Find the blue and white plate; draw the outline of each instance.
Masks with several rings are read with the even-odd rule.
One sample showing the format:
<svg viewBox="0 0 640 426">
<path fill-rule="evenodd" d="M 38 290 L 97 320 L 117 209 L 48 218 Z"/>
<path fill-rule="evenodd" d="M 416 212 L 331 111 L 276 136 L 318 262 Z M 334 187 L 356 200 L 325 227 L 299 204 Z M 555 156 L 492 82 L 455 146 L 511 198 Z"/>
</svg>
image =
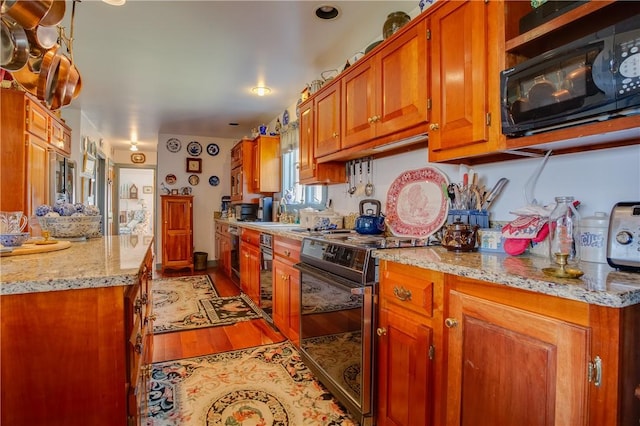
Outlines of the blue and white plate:
<svg viewBox="0 0 640 426">
<path fill-rule="evenodd" d="M 218 176 L 211 176 L 209 179 L 209 184 L 212 186 L 217 186 L 220 182 Z"/>
<path fill-rule="evenodd" d="M 285 110 L 283 114 L 282 124 L 283 126 L 287 126 L 289 123 L 289 121 L 290 119 L 288 110 Z"/>
<path fill-rule="evenodd" d="M 210 143 L 207 147 L 207 153 L 212 156 L 216 156 L 219 152 L 219 147 L 218 145 L 214 143 Z"/>
<path fill-rule="evenodd" d="M 195 141 L 191 141 L 187 146 L 187 150 L 190 155 L 195 156 L 199 156 L 202 152 L 202 146 L 199 142 Z"/>
<path fill-rule="evenodd" d="M 171 138 L 167 140 L 166 144 L 167 150 L 173 153 L 180 151 L 181 147 L 181 142 L 179 139 L 175 138 Z"/>
</svg>

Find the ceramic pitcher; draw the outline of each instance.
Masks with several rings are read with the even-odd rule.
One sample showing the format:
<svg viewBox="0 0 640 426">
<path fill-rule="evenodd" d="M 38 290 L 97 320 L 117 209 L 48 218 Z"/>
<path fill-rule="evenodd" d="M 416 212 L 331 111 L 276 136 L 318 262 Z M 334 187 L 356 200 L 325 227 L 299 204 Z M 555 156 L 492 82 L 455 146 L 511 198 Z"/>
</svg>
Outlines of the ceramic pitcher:
<svg viewBox="0 0 640 426">
<path fill-rule="evenodd" d="M 19 211 L 12 212 L 0 212 L 0 233 L 19 233 L 23 232 L 28 223 L 27 217 L 23 215 L 23 212 Z"/>
</svg>

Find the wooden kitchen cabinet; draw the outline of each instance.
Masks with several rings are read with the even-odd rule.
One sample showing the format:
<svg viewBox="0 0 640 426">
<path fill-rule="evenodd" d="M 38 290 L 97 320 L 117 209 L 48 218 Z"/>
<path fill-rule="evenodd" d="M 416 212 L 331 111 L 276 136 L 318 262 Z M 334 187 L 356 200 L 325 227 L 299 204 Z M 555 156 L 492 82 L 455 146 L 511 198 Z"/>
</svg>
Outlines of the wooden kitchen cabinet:
<svg viewBox="0 0 640 426">
<path fill-rule="evenodd" d="M 273 245 L 274 256 L 273 261 L 273 307 L 272 316 L 275 326 L 297 347 L 299 347 L 300 319 L 300 286 L 299 271 L 292 266 L 299 261 L 301 242 L 295 240 L 279 236 L 274 236 Z"/>
<path fill-rule="evenodd" d="M 429 127 L 429 161 L 437 161 L 497 150 L 496 140 L 491 144 L 489 137 L 489 125 L 500 128 L 500 116 L 490 116 L 489 105 L 489 93 L 495 100 L 499 100 L 499 86 L 487 85 L 489 78 L 493 81 L 499 80 L 499 69 L 495 62 L 496 56 L 489 52 L 497 50 L 490 42 L 488 22 L 493 22 L 490 17 L 490 8 L 487 2 L 465 1 L 467 2 L 448 2 L 434 12 L 430 17 L 431 35 L 431 89 L 432 121 Z"/>
<path fill-rule="evenodd" d="M 300 183 L 305 185 L 324 184 L 345 183 L 346 177 L 344 163 L 340 162 L 335 162 L 317 163 L 315 153 L 315 134 L 314 99 L 310 99 L 300 105 L 299 126 L 299 177 Z"/>
<path fill-rule="evenodd" d="M 59 151 L 68 155 L 70 151 L 71 130 L 31 95 L 21 91 L 2 88 L 0 94 L 1 110 L 0 119 L 2 136 L 0 143 L 1 152 L 0 159 L 0 211 L 22 211 L 28 216 L 32 216 L 39 205 L 50 204 L 49 151 Z M 64 150 L 51 142 L 51 128 L 53 122 L 56 138 L 62 138 L 65 144 Z"/>
<path fill-rule="evenodd" d="M 340 81 L 335 80 L 329 83 L 316 97 L 314 101 L 315 127 L 315 153 L 316 157 L 321 157 L 338 151 L 342 148 L 341 139 L 341 88 Z"/>
<path fill-rule="evenodd" d="M 231 202 L 250 202 L 252 197 L 252 179 L 254 146 L 254 141 L 249 139 L 242 139 L 232 147 L 231 154 Z"/>
<path fill-rule="evenodd" d="M 258 231 L 246 228 L 241 228 L 239 260 L 240 276 L 240 286 L 242 291 L 249 296 L 256 305 L 260 307 L 260 247 L 259 249 L 260 240 Z"/>
<path fill-rule="evenodd" d="M 152 349 L 153 311 L 151 284 L 153 254 L 150 245 L 138 274 L 139 280 L 133 284 L 59 291 L 3 295 L 0 300 L 2 314 L 1 379 L 4 389 L 1 395 L 0 423 L 4 425 L 55 426 L 120 426 L 143 425 L 148 413 L 146 409 Z"/>
<path fill-rule="evenodd" d="M 384 261 L 380 265 L 379 307 L 380 313 L 378 328 L 378 379 L 377 424 L 381 426 L 392 425 L 397 426 L 404 425 L 418 426 L 440 424 L 436 420 L 435 405 L 436 380 L 441 380 L 443 365 L 441 338 L 442 332 L 442 308 L 443 274 L 405 265 Z"/>
<path fill-rule="evenodd" d="M 252 192 L 272 194 L 281 190 L 281 169 L 280 138 L 277 136 L 272 136 L 260 135 L 254 139 L 252 159 L 253 166 L 252 171 Z"/>
<path fill-rule="evenodd" d="M 218 266 L 220 267 L 227 277 L 231 277 L 231 245 L 230 236 L 228 232 L 228 224 L 219 221 L 215 221 L 216 243 L 216 257 L 218 260 Z"/>
<path fill-rule="evenodd" d="M 347 149 L 375 139 L 390 135 L 397 140 L 399 133 L 408 136 L 406 130 L 414 134 L 425 132 L 428 119 L 427 103 L 428 95 L 428 69 L 427 22 L 426 15 L 417 17 L 409 27 L 387 42 L 370 58 L 364 58 L 346 71 L 342 81 L 342 148 Z"/>
<path fill-rule="evenodd" d="M 171 195 L 161 195 L 162 229 L 162 268 L 163 273 L 166 269 L 182 269 L 189 268 L 192 273 L 194 268 L 193 259 L 193 196 Z"/>
<path fill-rule="evenodd" d="M 71 154 L 71 132 L 69 128 L 63 123 L 59 121 L 56 117 L 50 117 L 50 138 L 49 140 L 52 146 L 53 146 L 64 155 L 66 154 L 67 156 Z"/>
</svg>

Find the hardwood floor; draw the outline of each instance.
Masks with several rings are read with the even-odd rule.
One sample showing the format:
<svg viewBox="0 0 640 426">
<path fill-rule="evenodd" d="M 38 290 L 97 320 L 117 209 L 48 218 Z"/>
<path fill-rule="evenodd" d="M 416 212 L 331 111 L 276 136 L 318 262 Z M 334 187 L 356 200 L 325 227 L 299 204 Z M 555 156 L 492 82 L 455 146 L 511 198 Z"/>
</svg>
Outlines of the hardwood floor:
<svg viewBox="0 0 640 426">
<path fill-rule="evenodd" d="M 209 327 L 200 329 L 159 334 L 153 336 L 153 363 L 210 354 L 285 341 L 286 339 L 282 334 L 263 318 L 258 320 L 242 321 L 230 326 Z M 155 271 L 154 278 L 172 277 L 189 275 L 209 275 L 217 291 L 220 296 L 231 296 L 240 294 L 240 289 L 228 278 L 215 268 L 210 268 L 205 271 L 196 271 L 192 274 L 188 270 L 174 271 L 167 270 L 163 273 Z"/>
</svg>

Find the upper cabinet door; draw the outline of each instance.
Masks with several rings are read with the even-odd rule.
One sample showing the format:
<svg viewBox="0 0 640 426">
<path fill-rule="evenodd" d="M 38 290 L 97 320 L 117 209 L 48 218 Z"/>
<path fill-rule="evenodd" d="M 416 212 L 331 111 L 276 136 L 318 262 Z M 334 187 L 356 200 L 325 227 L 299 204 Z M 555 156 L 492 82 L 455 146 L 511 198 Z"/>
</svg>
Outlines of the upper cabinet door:
<svg viewBox="0 0 640 426">
<path fill-rule="evenodd" d="M 309 100 L 300 106 L 299 119 L 299 178 L 301 181 L 314 178 L 314 166 L 315 162 L 314 155 L 314 137 L 313 105 L 313 101 Z"/>
<path fill-rule="evenodd" d="M 419 125 L 428 122 L 427 100 L 428 96 L 428 80 L 427 23 L 425 19 L 396 39 L 391 40 L 389 45 L 383 48 L 377 55 L 375 62 L 377 70 L 378 92 L 375 122 L 376 126 L 376 137 L 380 137 Z"/>
<path fill-rule="evenodd" d="M 451 2 L 444 5 L 431 15 L 431 26 L 433 35 L 431 49 L 432 73 L 431 77 L 432 89 L 432 121 L 429 133 L 429 149 L 434 151 L 453 148 L 486 142 L 488 138 L 487 114 L 488 110 L 487 79 L 487 69 L 488 30 L 487 7 L 485 2 L 475 1 Z"/>
<path fill-rule="evenodd" d="M 341 96 L 341 88 L 339 82 L 333 82 L 331 86 L 319 93 L 315 99 L 315 123 L 316 127 L 315 144 L 315 155 L 319 157 L 339 151 L 341 147 L 340 126 Z"/>
<path fill-rule="evenodd" d="M 377 101 L 375 82 L 375 66 L 372 60 L 362 59 L 350 68 L 342 79 L 343 95 L 342 118 L 342 148 L 348 148 L 370 140 L 375 137 L 375 120 Z"/>
</svg>

